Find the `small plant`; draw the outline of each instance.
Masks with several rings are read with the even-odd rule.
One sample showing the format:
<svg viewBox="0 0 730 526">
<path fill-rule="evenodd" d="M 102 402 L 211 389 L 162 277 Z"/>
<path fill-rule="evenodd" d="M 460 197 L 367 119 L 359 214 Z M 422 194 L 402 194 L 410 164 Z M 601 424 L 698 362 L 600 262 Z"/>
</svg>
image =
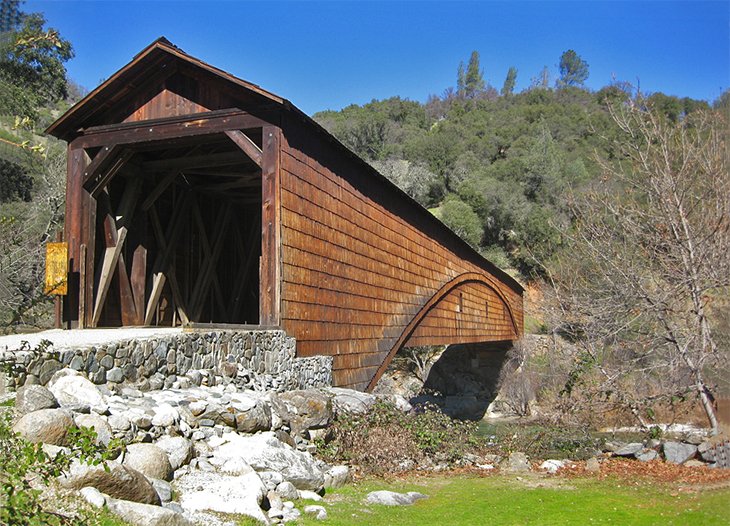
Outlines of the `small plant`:
<svg viewBox="0 0 730 526">
<path fill-rule="evenodd" d="M 106 470 L 106 461 L 118 455 L 121 447 L 120 442 L 114 441 L 108 446 L 98 445 L 96 432 L 90 428 L 74 428 L 69 433 L 69 452 L 60 452 L 52 458 L 44 451 L 41 444 L 35 444 L 23 439 L 12 431 L 10 414 L 6 411 L 0 417 L 0 524 L 11 526 L 21 526 L 41 524 L 56 526 L 71 524 L 87 524 L 87 519 L 83 517 L 70 517 L 47 509 L 42 505 L 41 491 L 36 487 L 48 484 L 68 469 L 73 459 L 77 458 L 83 463 L 96 465 L 103 464 Z"/>
</svg>

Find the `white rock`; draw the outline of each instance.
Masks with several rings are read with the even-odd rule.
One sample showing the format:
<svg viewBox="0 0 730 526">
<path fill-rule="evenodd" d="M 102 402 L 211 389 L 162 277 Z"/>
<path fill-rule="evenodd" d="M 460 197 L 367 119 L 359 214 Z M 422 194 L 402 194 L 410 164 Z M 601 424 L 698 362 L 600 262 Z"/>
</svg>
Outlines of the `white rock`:
<svg viewBox="0 0 730 526">
<path fill-rule="evenodd" d="M 151 421 L 153 426 L 170 427 L 180 420 L 180 416 L 179 411 L 174 407 L 167 403 L 163 403 L 153 408 L 155 413 Z"/>
<path fill-rule="evenodd" d="M 304 513 L 311 516 L 317 520 L 326 520 L 328 516 L 326 510 L 323 506 L 317 505 L 309 505 L 304 507 Z"/>
<path fill-rule="evenodd" d="M 548 459 L 543 462 L 540 466 L 540 468 L 546 471 L 551 474 L 555 473 L 565 465 L 564 461 L 553 459 Z"/>
<path fill-rule="evenodd" d="M 411 505 L 419 499 L 427 498 L 427 496 L 423 494 L 415 492 L 409 492 L 405 494 L 384 490 L 369 493 L 366 497 L 366 502 L 372 504 L 377 504 L 389 506 L 398 506 Z"/>
<path fill-rule="evenodd" d="M 347 484 L 351 479 L 351 475 L 350 468 L 345 465 L 338 465 L 330 468 L 325 474 L 325 478 L 324 485 L 325 489 L 334 489 L 339 488 Z"/>
<path fill-rule="evenodd" d="M 180 504 L 186 511 L 211 511 L 225 513 L 247 515 L 265 523 L 269 523 L 260 507 L 265 493 L 265 488 L 257 474 L 253 472 L 242 476 L 233 476 L 197 471 L 193 471 L 183 475 L 173 483 L 173 487 L 178 490 Z"/>
<path fill-rule="evenodd" d="M 128 466 L 140 472 L 148 477 L 171 481 L 173 474 L 173 470 L 166 452 L 155 444 L 145 443 L 134 443 L 127 446 L 124 457 L 123 464 Z"/>
<path fill-rule="evenodd" d="M 322 497 L 318 494 L 312 491 L 308 490 L 298 490 L 298 498 L 304 500 L 312 500 L 316 502 L 323 501 Z"/>
<path fill-rule="evenodd" d="M 168 508 L 115 499 L 107 499 L 107 505 L 110 511 L 121 518 L 125 521 L 136 526 L 192 526 L 191 522 L 187 520 L 184 516 Z"/>
<path fill-rule="evenodd" d="M 188 464 L 193 457 L 194 451 L 192 443 L 188 440 L 182 437 L 163 436 L 154 443 L 166 453 L 167 453 L 169 461 L 173 470 L 176 470 L 182 466 Z"/>
<path fill-rule="evenodd" d="M 81 376 L 66 375 L 58 378 L 49 389 L 53 394 L 58 402 L 62 406 L 74 406 L 85 405 L 90 407 L 95 412 L 102 414 L 106 413 L 108 409 L 108 405 L 99 389 L 89 380 Z"/>
<path fill-rule="evenodd" d="M 221 458 L 242 458 L 257 471 L 275 471 L 281 473 L 284 479 L 289 481 L 299 489 L 319 490 L 324 485 L 324 476 L 311 454 L 297 451 L 277 439 L 273 432 L 266 432 L 244 437 L 231 433 L 224 434 L 223 438 L 229 440 L 214 450 L 214 456 Z"/>
<path fill-rule="evenodd" d="M 124 432 L 128 431 L 131 427 L 131 421 L 125 415 L 121 414 L 111 414 L 108 418 L 108 422 L 113 432 Z"/>
<path fill-rule="evenodd" d="M 78 491 L 81 495 L 88 503 L 97 508 L 101 508 L 105 505 L 106 501 L 106 497 L 100 491 L 93 487 L 87 486 Z"/>
</svg>

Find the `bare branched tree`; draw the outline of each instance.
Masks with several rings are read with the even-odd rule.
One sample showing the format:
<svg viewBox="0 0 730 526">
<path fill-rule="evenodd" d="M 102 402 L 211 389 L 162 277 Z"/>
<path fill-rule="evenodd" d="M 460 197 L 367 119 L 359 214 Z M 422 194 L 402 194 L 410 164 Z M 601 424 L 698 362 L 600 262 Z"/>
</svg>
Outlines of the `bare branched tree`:
<svg viewBox="0 0 730 526">
<path fill-rule="evenodd" d="M 36 192 L 32 201 L 28 203 L 9 203 L 0 208 L 0 328 L 10 329 L 17 324 L 31 321 L 33 308 L 41 305 L 50 305 L 50 300 L 43 294 L 43 284 L 45 245 L 62 226 L 64 210 L 65 170 L 65 156 L 63 150 L 55 148 L 42 157 L 35 154 L 33 159 L 34 165 Z"/>
<path fill-rule="evenodd" d="M 582 342 L 584 350 L 601 373 L 605 390 L 614 394 L 639 417 L 639 407 L 648 399 L 694 393 L 700 401 L 714 433 L 720 429 L 706 372 L 727 359 L 727 349 L 718 348 L 712 312 L 708 306 L 726 296 L 730 280 L 730 177 L 728 173 L 727 122 L 720 112 L 695 112 L 674 123 L 649 109 L 641 97 L 611 109 L 611 116 L 622 132 L 617 145 L 622 157 L 617 161 L 600 160 L 604 177 L 596 187 L 573 202 L 574 228 L 566 232 L 574 247 L 569 259 L 560 262 L 559 285 L 575 339 Z M 639 382 L 633 394 L 620 386 L 627 380 Z"/>
</svg>

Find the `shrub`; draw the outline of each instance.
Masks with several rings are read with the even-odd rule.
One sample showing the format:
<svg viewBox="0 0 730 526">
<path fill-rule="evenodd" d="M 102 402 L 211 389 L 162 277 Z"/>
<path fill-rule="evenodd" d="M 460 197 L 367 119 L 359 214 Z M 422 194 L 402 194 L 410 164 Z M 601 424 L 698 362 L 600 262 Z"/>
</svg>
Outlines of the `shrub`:
<svg viewBox="0 0 730 526">
<path fill-rule="evenodd" d="M 328 461 L 344 461 L 357 465 L 364 473 L 377 474 L 410 470 L 419 465 L 435 462 L 455 462 L 461 459 L 465 453 L 480 446 L 481 442 L 476 435 L 477 427 L 475 423 L 455 420 L 444 414 L 434 405 L 424 405 L 409 413 L 404 413 L 388 403 L 378 401 L 366 415 L 345 415 L 338 418 L 330 430 L 332 439 L 328 444 L 318 443 L 319 451 Z"/>
</svg>

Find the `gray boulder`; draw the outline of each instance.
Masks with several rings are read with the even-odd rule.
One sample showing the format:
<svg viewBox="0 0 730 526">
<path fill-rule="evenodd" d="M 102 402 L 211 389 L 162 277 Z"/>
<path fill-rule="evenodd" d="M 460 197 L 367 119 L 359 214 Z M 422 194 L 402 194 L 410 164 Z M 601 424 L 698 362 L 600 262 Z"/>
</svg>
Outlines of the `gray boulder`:
<svg viewBox="0 0 730 526">
<path fill-rule="evenodd" d="M 284 481 L 277 485 L 276 489 L 276 493 L 283 499 L 288 500 L 297 500 L 299 497 L 299 492 L 296 488 L 290 481 Z"/>
<path fill-rule="evenodd" d="M 508 458 L 503 460 L 500 464 L 500 469 L 506 472 L 513 473 L 528 472 L 531 468 L 529 461 L 525 453 L 519 452 L 512 452 Z"/>
<path fill-rule="evenodd" d="M 44 409 L 50 409 L 58 407 L 58 403 L 55 397 L 51 391 L 45 387 L 40 385 L 26 385 L 18 389 L 15 402 L 15 410 L 18 415 L 22 415 Z"/>
<path fill-rule="evenodd" d="M 377 399 L 376 395 L 344 388 L 329 388 L 325 391 L 333 396 L 332 402 L 335 414 L 359 414 L 366 413 L 376 403 Z"/>
<path fill-rule="evenodd" d="M 193 512 L 202 511 L 212 511 L 222 513 L 247 515 L 261 522 L 269 523 L 260 507 L 266 491 L 264 486 L 257 474 L 253 472 L 240 476 L 232 476 L 209 472 L 197 471 L 191 471 L 182 475 L 173 482 L 173 486 L 178 492 L 180 505 L 187 511 Z"/>
<path fill-rule="evenodd" d="M 61 446 L 66 445 L 68 431 L 74 426 L 74 422 L 70 412 L 62 409 L 44 409 L 25 414 L 17 421 L 13 427 L 13 431 L 17 433 L 23 438 L 31 442 L 39 442 Z"/>
<path fill-rule="evenodd" d="M 89 414 L 74 414 L 74 421 L 77 427 L 82 427 L 91 428 L 96 432 L 97 438 L 96 443 L 106 445 L 110 443 L 113 433 L 111 427 L 105 419 L 94 413 Z"/>
<path fill-rule="evenodd" d="M 66 375 L 57 378 L 49 388 L 59 403 L 63 407 L 71 407 L 88 406 L 94 411 L 98 413 L 103 414 L 107 412 L 108 406 L 102 394 L 96 385 L 82 376 Z"/>
<path fill-rule="evenodd" d="M 314 429 L 326 427 L 331 421 L 333 416 L 332 403 L 331 397 L 321 391 L 312 389 L 285 392 L 278 395 L 279 400 L 286 408 L 287 416 L 293 433 L 299 433 L 308 429 Z"/>
<path fill-rule="evenodd" d="M 645 449 L 635 454 L 635 458 L 642 462 L 646 462 L 656 460 L 659 456 L 656 450 L 650 449 Z"/>
<path fill-rule="evenodd" d="M 697 452 L 697 445 L 668 441 L 663 444 L 663 451 L 665 459 L 668 462 L 677 464 L 681 464 L 694 457 Z"/>
<path fill-rule="evenodd" d="M 184 437 L 180 437 L 162 436 L 155 444 L 167 454 L 171 466 L 173 470 L 177 470 L 182 466 L 188 464 L 193 457 L 194 453 L 194 449 L 192 443 Z"/>
<path fill-rule="evenodd" d="M 180 514 L 168 508 L 133 502 L 123 500 L 107 499 L 107 506 L 110 511 L 129 524 L 136 526 L 193 526 L 193 523 Z"/>
<path fill-rule="evenodd" d="M 230 407 L 235 419 L 235 427 L 239 432 L 246 433 L 255 433 L 259 431 L 267 431 L 271 429 L 272 425 L 272 413 L 271 408 L 266 401 L 251 394 L 243 393 L 237 393 L 231 398 Z"/>
<path fill-rule="evenodd" d="M 351 481 L 351 475 L 350 468 L 345 465 L 338 465 L 332 467 L 326 471 L 324 478 L 324 485 L 325 489 L 334 489 L 342 487 Z"/>
<path fill-rule="evenodd" d="M 113 462 L 108 463 L 108 471 L 102 466 L 90 466 L 76 462 L 72 464 L 69 474 L 62 476 L 59 480 L 62 486 L 73 489 L 79 489 L 90 486 L 114 498 L 133 501 L 142 503 L 158 505 L 160 501 L 156 490 L 143 474 L 129 467 Z"/>
<path fill-rule="evenodd" d="M 172 480 L 173 474 L 173 469 L 166 452 L 155 444 L 147 443 L 135 443 L 128 445 L 124 457 L 123 464 L 136 470 L 148 477 L 166 480 Z"/>
<path fill-rule="evenodd" d="M 370 504 L 376 504 L 390 506 L 398 506 L 411 505 L 418 500 L 427 498 L 427 495 L 415 492 L 409 492 L 405 494 L 384 490 L 369 493 L 366 497 L 366 502 Z"/>
</svg>

